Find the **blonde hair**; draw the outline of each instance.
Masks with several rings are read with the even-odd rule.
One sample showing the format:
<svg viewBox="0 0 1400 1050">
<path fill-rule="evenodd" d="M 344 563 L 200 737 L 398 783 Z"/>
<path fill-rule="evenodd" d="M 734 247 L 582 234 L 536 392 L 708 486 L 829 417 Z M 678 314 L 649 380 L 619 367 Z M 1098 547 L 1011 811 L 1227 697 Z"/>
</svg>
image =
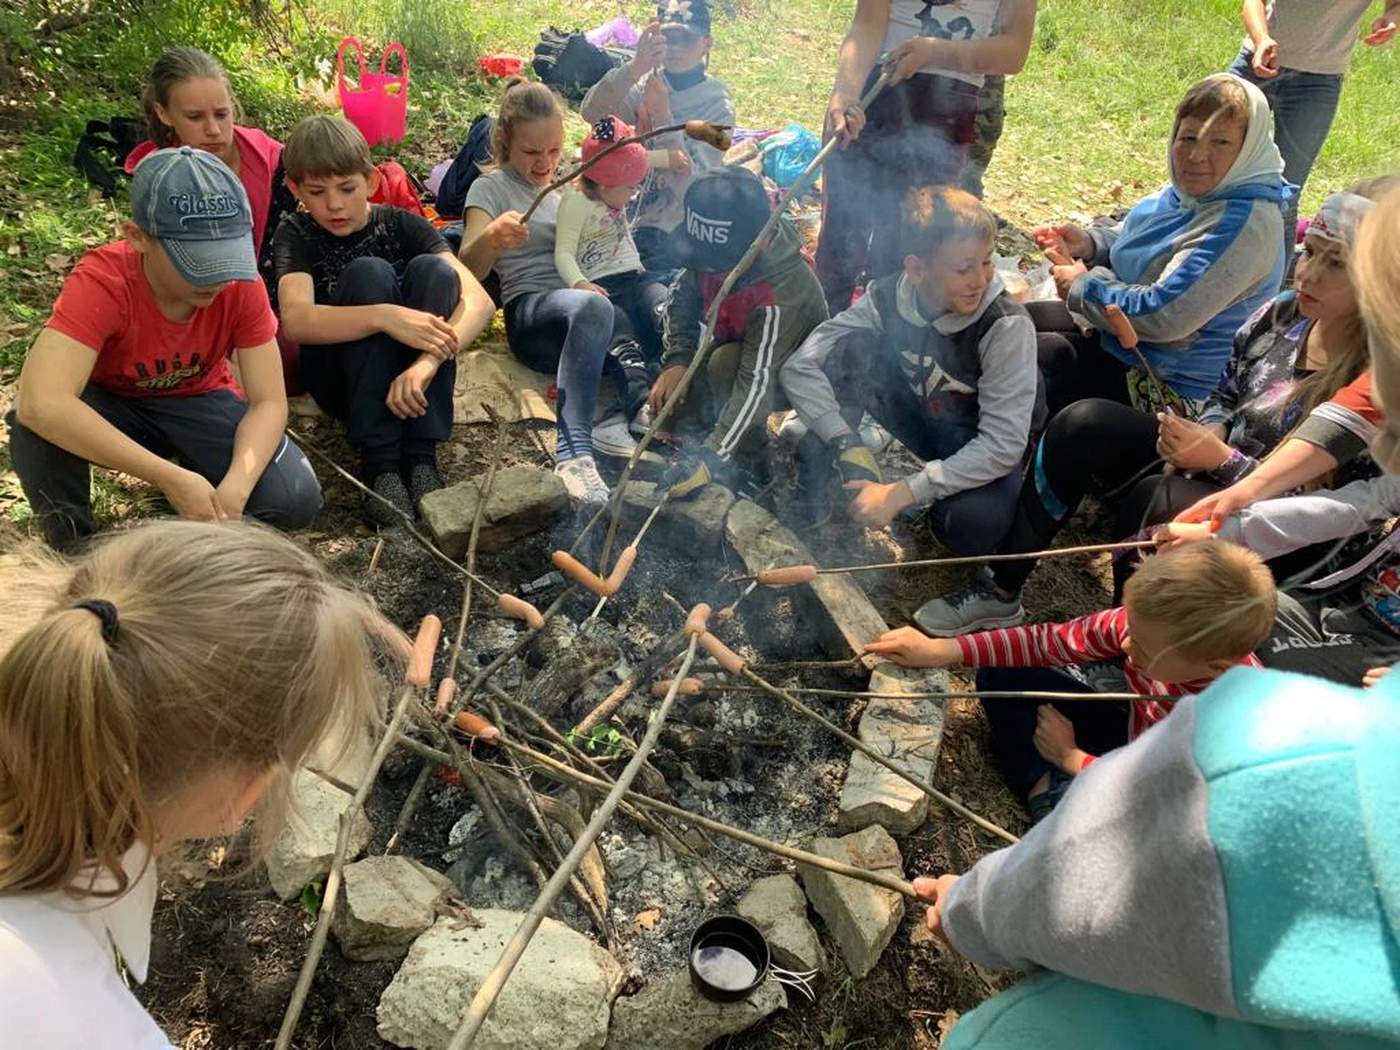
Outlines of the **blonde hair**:
<svg viewBox="0 0 1400 1050">
<path fill-rule="evenodd" d="M 1389 413 L 1400 413 L 1400 350 L 1400 188 L 1392 188 L 1381 197 L 1360 223 L 1350 262 L 1351 273 L 1363 322 L 1366 328 L 1376 369 L 1376 392 Z"/>
<path fill-rule="evenodd" d="M 1267 639 L 1275 620 L 1278 592 L 1271 572 L 1256 553 L 1230 542 L 1199 542 L 1147 558 L 1128 581 L 1124 590 L 1124 604 L 1132 616 L 1148 620 L 1167 631 L 1174 646 L 1189 658 L 1203 661 L 1243 659 Z"/>
<path fill-rule="evenodd" d="M 77 895 L 118 896 L 128 887 L 122 857 L 137 842 L 156 844 L 156 813 L 202 777 L 221 768 L 290 773 L 322 742 L 355 743 L 381 715 L 373 656 L 382 647 L 406 644 L 365 599 L 334 582 L 314 556 L 268 528 L 250 524 L 161 521 L 107 537 L 71 564 L 33 546 L 8 557 L 0 616 L 0 894 L 64 889 Z M 79 602 L 107 601 L 116 609 L 115 629 Z"/>
<path fill-rule="evenodd" d="M 159 56 L 154 63 L 141 99 L 142 115 L 146 133 L 158 148 L 177 146 L 181 144 L 174 129 L 162 121 L 156 107 L 169 107 L 171 93 L 179 84 L 196 79 L 217 79 L 223 82 L 228 92 L 235 122 L 242 121 L 242 111 L 225 70 L 216 58 L 197 48 L 182 46 L 168 49 Z"/>
<path fill-rule="evenodd" d="M 368 178 L 375 169 L 368 144 L 359 129 L 341 117 L 318 115 L 302 119 L 289 134 L 282 156 L 285 175 L 293 182 L 301 182 L 307 178 L 331 178 L 359 174 Z"/>
<path fill-rule="evenodd" d="M 503 89 L 499 111 L 490 134 L 491 168 L 498 168 L 508 162 L 513 134 L 519 125 L 545 119 L 559 119 L 562 123 L 567 110 L 565 103 L 555 91 L 543 83 L 532 81 L 522 76 L 512 76 L 506 82 Z"/>
<path fill-rule="evenodd" d="M 930 185 L 909 190 L 902 203 L 903 223 L 900 242 L 903 255 L 912 255 L 923 260 L 931 259 L 945 242 L 952 240 L 975 240 L 981 243 L 994 243 L 997 229 L 995 216 L 973 195 L 956 187 L 944 185 Z"/>
<path fill-rule="evenodd" d="M 1251 119 L 1252 109 L 1250 98 L 1243 81 L 1231 74 L 1213 74 L 1189 87 L 1178 106 L 1174 115 L 1172 139 L 1176 138 L 1176 132 L 1183 120 L 1193 118 L 1211 122 L 1217 119 L 1237 119 L 1247 130 Z"/>
</svg>

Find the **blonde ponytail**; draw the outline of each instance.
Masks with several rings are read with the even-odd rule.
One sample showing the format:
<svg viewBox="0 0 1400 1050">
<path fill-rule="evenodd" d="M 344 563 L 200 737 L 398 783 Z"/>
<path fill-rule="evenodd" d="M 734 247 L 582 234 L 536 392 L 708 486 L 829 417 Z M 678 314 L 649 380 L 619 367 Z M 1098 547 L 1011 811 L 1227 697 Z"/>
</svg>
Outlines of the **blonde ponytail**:
<svg viewBox="0 0 1400 1050">
<path fill-rule="evenodd" d="M 1389 472 L 1400 472 L 1400 189 L 1393 188 L 1383 195 L 1361 221 L 1351 259 L 1351 272 L 1361 316 L 1366 328 L 1372 362 L 1374 391 L 1386 418 L 1372 445 L 1372 453 L 1377 462 Z"/>
</svg>

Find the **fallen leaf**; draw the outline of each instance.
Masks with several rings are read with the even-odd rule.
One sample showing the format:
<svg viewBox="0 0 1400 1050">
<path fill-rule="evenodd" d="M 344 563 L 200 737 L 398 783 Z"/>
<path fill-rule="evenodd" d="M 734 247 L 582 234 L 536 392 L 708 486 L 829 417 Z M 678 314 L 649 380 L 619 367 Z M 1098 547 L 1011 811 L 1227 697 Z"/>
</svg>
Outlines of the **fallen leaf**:
<svg viewBox="0 0 1400 1050">
<path fill-rule="evenodd" d="M 661 914 L 661 909 L 653 908 L 642 911 L 635 917 L 635 926 L 640 931 L 649 931 L 653 929 L 659 921 Z"/>
<path fill-rule="evenodd" d="M 45 264 L 49 270 L 55 273 L 64 274 L 73 266 L 73 255 L 62 253 L 54 253 L 45 257 Z"/>
</svg>

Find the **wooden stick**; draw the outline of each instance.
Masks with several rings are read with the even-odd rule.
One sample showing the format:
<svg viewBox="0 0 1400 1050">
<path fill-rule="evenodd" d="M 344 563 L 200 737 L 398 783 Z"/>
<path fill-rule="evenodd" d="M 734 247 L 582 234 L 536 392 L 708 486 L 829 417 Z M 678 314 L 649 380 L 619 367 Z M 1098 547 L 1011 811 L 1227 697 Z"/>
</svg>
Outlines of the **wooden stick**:
<svg viewBox="0 0 1400 1050">
<path fill-rule="evenodd" d="M 673 688 L 651 717 L 647 731 L 617 782 L 594 812 L 582 835 L 576 838 L 572 848 L 531 907 L 490 973 L 486 976 L 469 1005 L 461 1024 L 448 1044 L 447 1050 L 466 1050 L 474 1044 L 481 1028 L 515 967 L 546 914 L 617 807 L 654 747 L 679 691 Z M 692 637 L 678 678 L 684 677 L 694 659 L 698 640 Z"/>
<path fill-rule="evenodd" d="M 1123 692 L 1083 693 L 1048 691 L 1000 691 L 996 690 L 930 691 L 906 693 L 844 690 L 802 687 L 786 687 L 788 691 L 795 694 L 825 696 L 852 699 L 973 699 L 988 698 L 1001 699 L 1020 698 L 1051 701 L 1103 700 L 1124 701 L 1153 700 L 1175 700 L 1169 696 Z M 721 691 L 752 693 L 767 692 L 761 688 L 749 686 L 718 686 Z"/>
<path fill-rule="evenodd" d="M 911 883 L 883 873 L 853 866 L 771 840 L 638 793 L 626 791 L 625 798 L 638 808 L 673 818 L 774 855 L 896 892 L 917 900 Z M 544 768 L 544 773 L 562 780 L 602 790 L 608 786 L 604 781 L 574 769 L 566 764 L 508 738 L 501 738 L 503 746 L 530 758 Z M 426 755 L 450 757 L 412 738 L 404 738 L 405 745 Z"/>
<path fill-rule="evenodd" d="M 782 689 L 772 685 L 745 666 L 740 673 L 763 691 L 784 701 L 794 710 L 825 728 L 851 747 L 951 810 L 966 818 L 977 826 L 1013 844 L 1019 841 L 1018 837 L 979 815 L 954 799 L 923 782 L 906 767 L 887 758 L 871 747 L 845 731 Z"/>
<path fill-rule="evenodd" d="M 631 693 L 648 679 L 678 652 L 686 642 L 687 634 L 682 630 L 674 633 L 659 645 L 640 662 L 625 679 L 612 689 L 606 697 L 578 722 L 573 729 L 574 736 L 585 737 L 598 725 L 608 719 L 624 703 Z"/>
<path fill-rule="evenodd" d="M 664 134 L 683 132 L 692 138 L 710 141 L 717 148 L 721 148 L 720 140 L 729 141 L 730 126 L 698 121 L 687 121 L 653 129 L 644 133 L 638 133 L 616 141 L 588 160 L 583 162 L 541 190 L 533 200 L 521 219 L 521 224 L 526 224 L 536 210 L 551 193 L 577 178 L 614 151 L 629 145 L 641 143 Z M 700 125 L 704 125 L 708 132 L 702 132 Z"/>
<path fill-rule="evenodd" d="M 388 754 L 401 738 L 400 728 L 415 696 L 426 693 L 426 686 L 407 681 L 401 690 L 397 705 L 380 739 L 358 789 L 339 817 L 336 847 L 323 892 L 314 933 L 275 1042 L 275 1050 L 287 1050 L 309 992 L 314 974 L 325 947 L 338 896 L 355 816 L 359 812 L 375 782 Z M 436 616 L 430 615 L 423 618 L 414 643 L 414 653 L 435 652 L 442 625 Z"/>
<path fill-rule="evenodd" d="M 1019 553 L 1000 553 L 971 556 L 959 556 L 823 568 L 818 566 L 817 575 L 833 575 L 875 570 L 897 569 L 1039 559 L 1049 557 L 1150 548 L 1158 546 L 1154 540 L 1136 540 L 1048 549 Z M 757 574 L 746 574 L 727 577 L 724 582 L 733 583 L 757 580 Z"/>
<path fill-rule="evenodd" d="M 708 309 L 695 354 L 682 377 L 655 417 L 625 465 L 610 500 L 610 520 L 599 562 L 607 563 L 621 518 L 624 492 L 636 465 L 654 438 L 684 398 L 694 376 L 710 351 L 720 308 L 737 281 L 751 266 L 763 249 L 768 238 L 781 220 L 787 202 L 803 192 L 812 182 L 826 159 L 839 143 L 839 137 L 833 136 L 812 159 L 794 181 L 746 251 L 725 277 Z M 865 109 L 888 85 L 894 71 L 893 64 L 887 64 L 879 77 L 857 104 Z"/>
</svg>

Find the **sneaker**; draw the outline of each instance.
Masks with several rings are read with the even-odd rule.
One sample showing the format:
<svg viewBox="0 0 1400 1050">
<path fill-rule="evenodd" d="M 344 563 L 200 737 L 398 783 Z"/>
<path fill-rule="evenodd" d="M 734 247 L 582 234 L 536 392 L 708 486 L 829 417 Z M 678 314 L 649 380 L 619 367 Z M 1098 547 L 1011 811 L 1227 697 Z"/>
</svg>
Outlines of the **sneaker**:
<svg viewBox="0 0 1400 1050">
<path fill-rule="evenodd" d="M 644 403 L 637 412 L 628 426 L 629 432 L 638 439 L 644 436 L 650 428 L 654 418 L 649 404 Z"/>
<path fill-rule="evenodd" d="M 626 418 L 620 413 L 616 413 L 595 424 L 592 431 L 592 443 L 596 453 L 626 459 L 635 451 L 637 443 L 629 432 Z"/>
<path fill-rule="evenodd" d="M 417 462 L 409 466 L 406 475 L 407 486 L 413 506 L 417 508 L 424 496 L 445 487 L 445 482 L 440 473 L 436 464 L 431 462 Z"/>
<path fill-rule="evenodd" d="M 598 472 L 592 456 L 581 456 L 558 462 L 555 467 L 555 473 L 562 481 L 571 500 L 578 503 L 593 504 L 607 503 L 611 495 L 611 491 Z"/>
<path fill-rule="evenodd" d="M 860 441 L 873 453 L 880 453 L 886 450 L 893 440 L 892 436 L 889 431 L 867 414 L 862 420 L 859 430 Z"/>
<path fill-rule="evenodd" d="M 377 474 L 369 485 L 374 493 L 390 503 L 412 521 L 415 514 L 415 504 L 403 479 L 396 469 Z M 367 495 L 364 499 L 362 514 L 366 523 L 375 528 L 386 528 L 401 525 L 404 519 L 379 500 Z"/>
<path fill-rule="evenodd" d="M 796 411 L 788 411 L 783 417 L 777 428 L 776 434 L 779 439 L 795 447 L 809 431 L 806 424 L 802 422 Z"/>
<path fill-rule="evenodd" d="M 950 638 L 974 631 L 1017 626 L 1026 618 L 1019 593 L 1007 597 L 995 585 L 989 572 L 983 569 L 965 586 L 924 604 L 914 615 L 915 622 L 923 631 L 933 637 Z"/>
</svg>

